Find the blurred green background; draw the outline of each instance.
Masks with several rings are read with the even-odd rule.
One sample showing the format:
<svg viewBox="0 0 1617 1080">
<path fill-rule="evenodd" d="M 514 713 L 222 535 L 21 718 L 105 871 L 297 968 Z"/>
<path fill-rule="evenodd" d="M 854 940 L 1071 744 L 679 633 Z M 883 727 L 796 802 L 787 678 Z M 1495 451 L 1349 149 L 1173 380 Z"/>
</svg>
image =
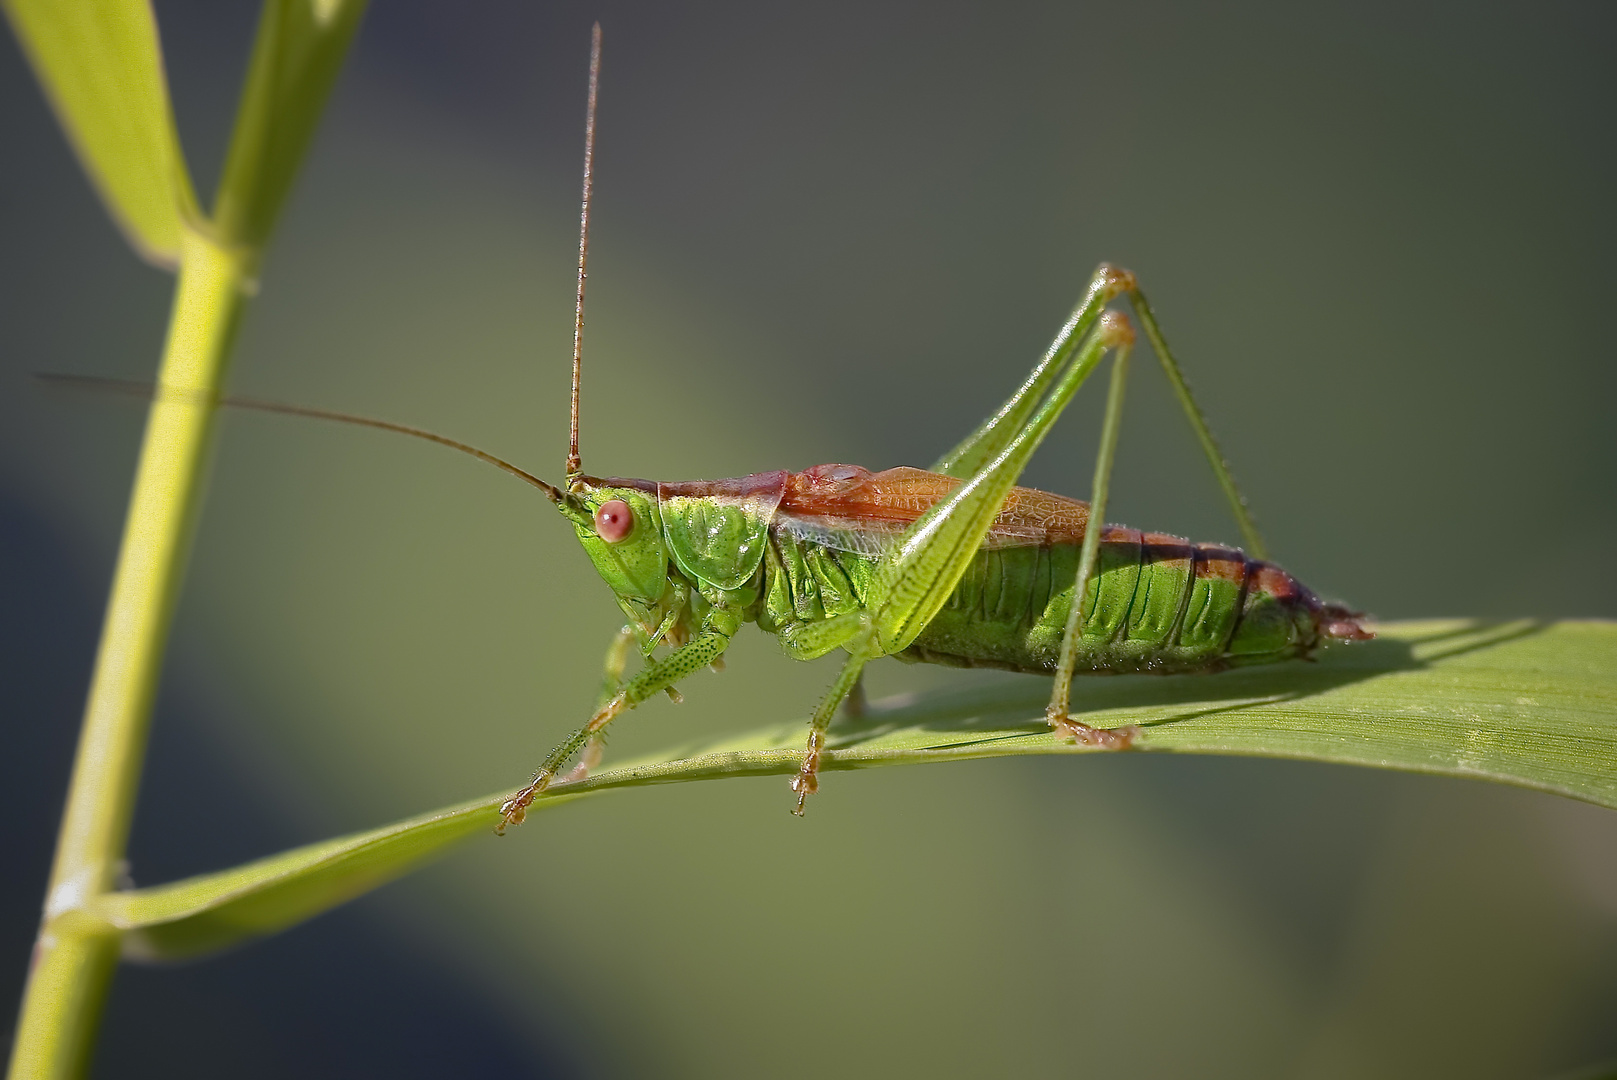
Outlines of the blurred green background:
<svg viewBox="0 0 1617 1080">
<path fill-rule="evenodd" d="M 1617 445 L 1609 313 L 1617 277 L 1611 8 L 1592 5 L 813 4 L 449 4 L 393 0 L 372 10 L 266 264 L 231 380 L 237 391 L 396 418 L 474 442 L 555 478 L 564 454 L 576 198 L 589 22 L 606 30 L 582 447 L 590 471 L 682 479 L 837 461 L 924 465 L 999 402 L 1040 353 L 1100 259 L 1139 273 L 1282 562 L 1316 588 L 1386 617 L 1617 615 Z M 1617 815 L 1587 805 L 1477 784 L 1292 763 L 1120 756 L 835 774 L 801 822 L 780 779 L 639 790 L 542 814 L 504 840 L 476 840 L 421 874 L 285 936 L 191 967 L 124 969 L 114 984 L 98 1076 L 639 1075 L 1547 1076 L 1617 1054 Z M 588 708 L 616 610 L 550 505 L 502 475 L 434 448 L 363 431 L 240 414 L 227 417 L 177 626 L 131 856 L 134 880 L 150 884 L 513 785 Z M 34 370 L 151 377 L 172 281 L 134 261 L 96 203 L 12 44 L 0 49 L 0 666 L 0 945 L 5 1001 L 19 993 L 141 425 L 138 405 L 38 389 Z M 1137 368 L 1110 517 L 1207 540 L 1235 534 L 1160 375 Z M 627 718 L 608 753 L 620 758 L 807 712 L 834 669 L 793 663 L 749 631 L 723 674 Z M 214 182 L 256 13 L 251 4 L 166 0 L 157 6 L 183 137 L 202 191 Z M 1039 454 L 1027 482 L 1077 496 L 1087 488 L 1101 394 L 1089 393 Z M 876 695 L 1010 678 L 886 665 L 871 670 Z"/>
</svg>

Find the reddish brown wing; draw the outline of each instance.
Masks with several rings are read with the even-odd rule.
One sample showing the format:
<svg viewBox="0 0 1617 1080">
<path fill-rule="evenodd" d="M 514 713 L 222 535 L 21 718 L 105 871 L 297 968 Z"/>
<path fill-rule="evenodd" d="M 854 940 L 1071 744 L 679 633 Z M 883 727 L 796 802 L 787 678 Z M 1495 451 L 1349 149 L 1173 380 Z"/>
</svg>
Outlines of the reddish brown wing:
<svg viewBox="0 0 1617 1080">
<path fill-rule="evenodd" d="M 874 474 L 856 465 L 826 464 L 788 475 L 780 512 L 806 527 L 865 528 L 879 534 L 900 532 L 957 487 L 961 480 L 915 468 L 899 467 Z M 1088 503 L 1018 486 L 1010 492 L 986 539 L 985 546 L 1013 546 L 1049 543 L 1075 543 L 1081 541 L 1088 518 Z"/>
</svg>

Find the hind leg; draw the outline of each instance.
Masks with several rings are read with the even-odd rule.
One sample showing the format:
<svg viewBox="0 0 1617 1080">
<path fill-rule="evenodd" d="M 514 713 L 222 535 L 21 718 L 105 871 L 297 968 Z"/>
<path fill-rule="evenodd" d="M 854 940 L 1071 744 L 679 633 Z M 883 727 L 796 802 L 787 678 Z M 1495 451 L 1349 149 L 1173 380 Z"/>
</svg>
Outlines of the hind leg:
<svg viewBox="0 0 1617 1080">
<path fill-rule="evenodd" d="M 964 478 L 979 470 L 991 455 L 997 433 L 1024 425 L 1064 365 L 1082 334 L 1091 326 L 1110 301 L 1126 295 L 1155 352 L 1237 522 L 1250 555 L 1266 560 L 1268 550 L 1252 519 L 1244 499 L 1175 358 L 1167 344 L 1152 309 L 1131 271 L 1103 263 L 1097 268 L 1084 295 L 1049 350 L 1014 394 L 973 432 L 933 464 L 930 470 Z"/>
<path fill-rule="evenodd" d="M 1084 624 L 1091 615 L 1088 588 L 1095 572 L 1104 525 L 1109 489 L 1126 389 L 1129 354 L 1127 346 L 1118 348 L 1113 364 L 1101 437 L 1092 487 L 1089 522 L 1081 548 L 1073 602 L 1067 620 L 1050 702 L 1046 711 L 1047 720 L 1055 731 L 1074 741 L 1102 748 L 1127 749 L 1138 730 L 1134 728 L 1099 729 L 1078 721 L 1070 714 L 1070 689 Z"/>
<path fill-rule="evenodd" d="M 1177 363 L 1162 334 L 1153 311 L 1132 274 L 1122 270 L 1124 278 L 1122 286 L 1155 352 L 1211 467 L 1241 532 L 1249 554 L 1259 559 L 1268 559 L 1267 548 L 1251 516 L 1246 502 Z"/>
<path fill-rule="evenodd" d="M 802 649 L 803 655 L 819 655 L 838 645 L 850 653 L 837 681 L 816 710 L 801 767 L 791 786 L 798 797 L 795 812 L 801 815 L 807 796 L 817 791 L 817 776 L 825 751 L 827 729 L 838 704 L 849 695 L 867 661 L 907 649 L 948 600 L 980 548 L 1006 498 L 1034 451 L 1084 382 L 1110 351 L 1126 352 L 1134 333 L 1122 313 L 1100 314 L 1100 308 L 1086 300 L 1065 325 L 1038 369 L 1015 398 L 950 454 L 950 467 L 961 470 L 963 482 L 908 527 L 871 575 L 861 610 L 815 626 L 824 650 Z"/>
</svg>

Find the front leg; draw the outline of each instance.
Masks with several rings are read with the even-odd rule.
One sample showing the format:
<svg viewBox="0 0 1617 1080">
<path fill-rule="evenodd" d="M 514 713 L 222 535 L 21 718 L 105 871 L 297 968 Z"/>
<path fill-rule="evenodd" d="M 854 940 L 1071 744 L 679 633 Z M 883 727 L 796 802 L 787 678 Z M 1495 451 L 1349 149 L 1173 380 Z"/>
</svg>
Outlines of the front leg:
<svg viewBox="0 0 1617 1080">
<path fill-rule="evenodd" d="M 602 731 L 616 717 L 658 693 L 672 687 L 686 676 L 711 664 L 722 654 L 739 625 L 739 620 L 722 609 L 714 609 L 704 621 L 703 628 L 696 636 L 662 660 L 650 664 L 600 706 L 585 725 L 571 735 L 551 753 L 537 771 L 531 783 L 508 800 L 501 808 L 502 820 L 495 831 L 503 835 L 506 826 L 521 823 L 536 796 L 550 785 L 563 764 Z"/>
</svg>

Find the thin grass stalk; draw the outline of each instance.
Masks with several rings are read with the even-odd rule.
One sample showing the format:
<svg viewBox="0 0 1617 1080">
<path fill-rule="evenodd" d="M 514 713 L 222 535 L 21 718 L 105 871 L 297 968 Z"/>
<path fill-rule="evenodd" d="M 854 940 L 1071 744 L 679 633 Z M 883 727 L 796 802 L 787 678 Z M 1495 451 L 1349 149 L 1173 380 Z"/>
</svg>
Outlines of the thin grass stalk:
<svg viewBox="0 0 1617 1080">
<path fill-rule="evenodd" d="M 96 660 L 41 926 L 34 951 L 9 1071 L 12 1080 L 75 1077 L 87 1069 L 101 1007 L 120 950 L 117 931 L 89 913 L 95 899 L 115 888 L 121 873 L 166 643 L 201 496 L 216 410 L 204 404 L 220 391 L 251 268 L 249 257 L 192 230 L 184 239 L 179 279 L 159 376 L 162 384 L 185 392 L 156 397 L 150 409 Z"/>
</svg>

